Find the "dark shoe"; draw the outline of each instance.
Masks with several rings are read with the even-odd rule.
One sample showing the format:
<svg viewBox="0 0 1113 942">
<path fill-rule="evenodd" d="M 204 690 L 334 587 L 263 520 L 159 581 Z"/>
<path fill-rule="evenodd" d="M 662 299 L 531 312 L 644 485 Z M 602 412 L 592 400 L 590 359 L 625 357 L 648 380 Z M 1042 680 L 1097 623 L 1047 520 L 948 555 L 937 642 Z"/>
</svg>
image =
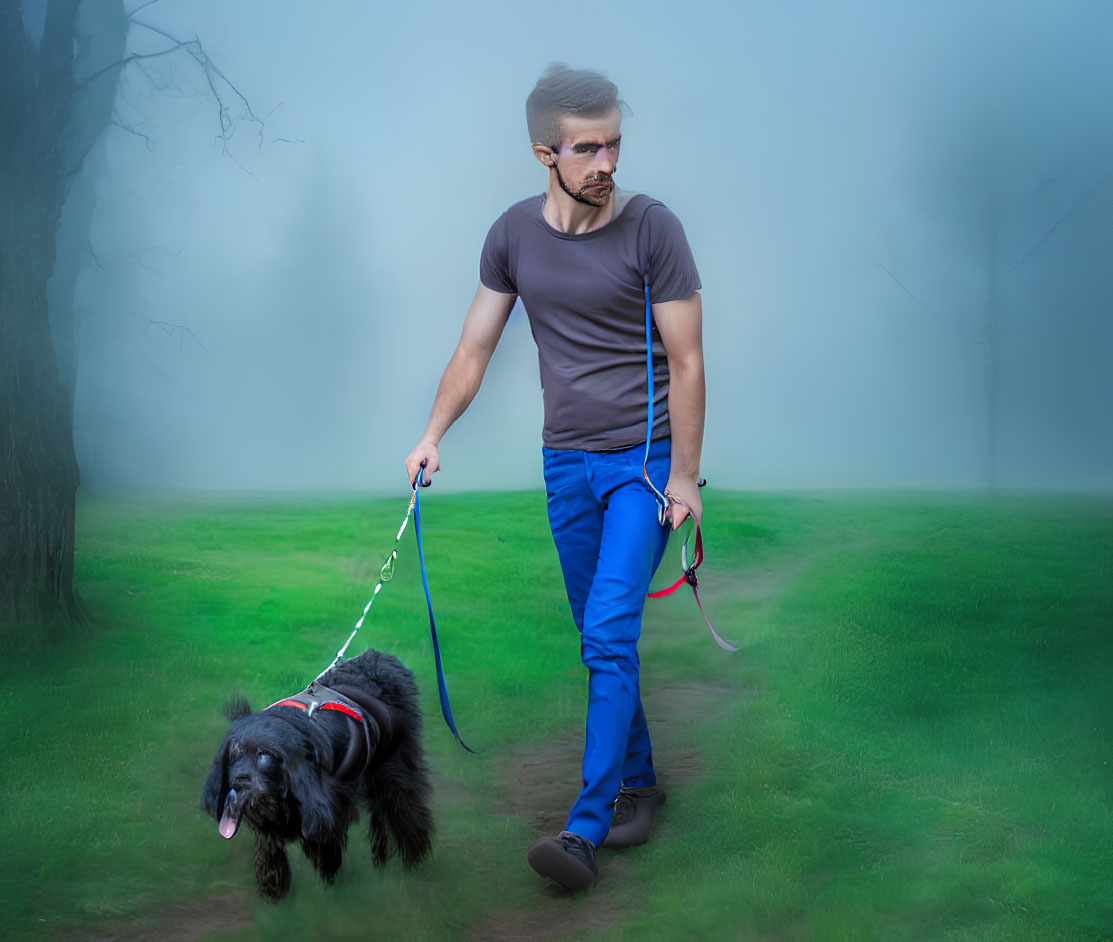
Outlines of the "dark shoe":
<svg viewBox="0 0 1113 942">
<path fill-rule="evenodd" d="M 527 861 L 538 874 L 552 879 L 568 890 L 576 891 L 592 887 L 597 883 L 598 875 L 594 846 L 590 841 L 565 830 L 557 837 L 547 836 L 534 843 L 527 851 Z"/>
<path fill-rule="evenodd" d="M 616 849 L 645 844 L 648 838 L 655 809 L 666 801 L 666 792 L 657 786 L 634 789 L 621 788 L 614 802 L 611 827 L 601 846 Z"/>
</svg>

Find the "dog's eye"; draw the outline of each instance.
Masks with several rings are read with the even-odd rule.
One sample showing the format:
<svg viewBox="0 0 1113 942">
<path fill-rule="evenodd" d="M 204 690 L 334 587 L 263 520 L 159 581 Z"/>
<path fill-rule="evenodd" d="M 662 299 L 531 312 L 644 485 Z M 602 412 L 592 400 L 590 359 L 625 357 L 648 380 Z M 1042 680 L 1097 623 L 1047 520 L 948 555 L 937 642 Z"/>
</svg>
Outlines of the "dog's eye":
<svg viewBox="0 0 1113 942">
<path fill-rule="evenodd" d="M 274 760 L 272 756 L 266 753 L 260 753 L 257 758 L 257 765 L 260 771 L 267 771 L 272 765 Z"/>
</svg>

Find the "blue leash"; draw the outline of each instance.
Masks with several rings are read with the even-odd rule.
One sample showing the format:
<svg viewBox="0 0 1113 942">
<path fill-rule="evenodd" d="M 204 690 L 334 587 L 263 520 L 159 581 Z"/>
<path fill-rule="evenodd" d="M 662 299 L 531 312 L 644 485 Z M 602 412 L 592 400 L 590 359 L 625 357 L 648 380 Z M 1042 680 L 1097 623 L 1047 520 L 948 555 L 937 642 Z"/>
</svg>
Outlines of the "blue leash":
<svg viewBox="0 0 1113 942">
<path fill-rule="evenodd" d="M 647 467 L 654 420 L 654 384 L 651 329 L 652 313 L 649 281 L 645 280 L 645 323 L 648 400 L 646 446 L 643 461 L 643 477 L 657 500 L 659 524 L 665 526 L 668 518 L 669 498 L 659 492 L 649 476 Z M 690 567 L 687 562 L 687 537 L 682 548 L 682 560 L 683 576 L 672 585 L 661 591 L 648 593 L 648 598 L 658 598 L 672 593 L 685 582 L 691 586 L 700 612 L 718 646 L 729 653 L 740 650 L 723 639 L 717 632 L 709 620 L 698 594 L 698 582 L 696 571 L 703 561 L 702 542 L 699 523 L 691 516 L 695 536 L 693 561 Z M 706 483 L 702 477 L 696 482 L 701 488 Z"/>
<path fill-rule="evenodd" d="M 418 473 L 414 486 L 414 518 L 416 539 L 419 557 L 421 574 L 428 609 L 429 621 L 437 674 L 441 711 L 447 725 L 461 746 L 470 753 L 476 754 L 462 739 L 453 720 L 442 665 L 434 616 L 432 608 L 422 547 L 419 492 L 422 486 L 424 462 Z"/>
<path fill-rule="evenodd" d="M 663 526 L 668 509 L 668 500 L 658 490 L 649 477 L 647 469 L 654 421 L 654 403 L 655 397 L 651 325 L 652 313 L 650 297 L 650 286 L 647 279 L 644 286 L 645 302 L 645 320 L 646 354 L 648 385 L 648 402 L 646 444 L 643 462 L 643 477 L 653 493 L 658 505 L 658 515 L 659 521 Z"/>
<path fill-rule="evenodd" d="M 652 314 L 649 284 L 646 280 L 644 287 L 646 316 L 645 321 L 646 350 L 648 388 L 648 403 L 646 444 L 644 464 L 648 462 L 650 445 L 653 430 L 655 393 L 654 388 L 654 376 L 652 354 L 651 320 Z"/>
</svg>

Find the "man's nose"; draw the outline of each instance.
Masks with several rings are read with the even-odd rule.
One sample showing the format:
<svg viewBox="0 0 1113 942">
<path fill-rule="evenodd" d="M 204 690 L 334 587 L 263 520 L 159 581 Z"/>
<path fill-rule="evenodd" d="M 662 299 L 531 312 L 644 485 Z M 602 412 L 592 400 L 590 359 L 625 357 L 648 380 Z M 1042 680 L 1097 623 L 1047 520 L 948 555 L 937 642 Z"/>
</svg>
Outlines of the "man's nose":
<svg viewBox="0 0 1113 942">
<path fill-rule="evenodd" d="M 614 173 L 617 165 L 617 155 L 611 152 L 609 148 L 603 148 L 599 149 L 596 153 L 592 168 L 594 172 L 610 175 Z"/>
</svg>

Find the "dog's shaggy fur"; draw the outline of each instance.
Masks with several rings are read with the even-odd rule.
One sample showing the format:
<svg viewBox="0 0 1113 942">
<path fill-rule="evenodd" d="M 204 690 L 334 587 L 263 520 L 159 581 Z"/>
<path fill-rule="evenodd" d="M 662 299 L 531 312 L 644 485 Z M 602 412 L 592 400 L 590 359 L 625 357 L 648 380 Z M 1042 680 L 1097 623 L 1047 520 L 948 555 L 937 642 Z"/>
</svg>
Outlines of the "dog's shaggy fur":
<svg viewBox="0 0 1113 942">
<path fill-rule="evenodd" d="M 341 865 L 349 826 L 358 816 L 359 803 L 370 811 L 369 836 L 374 862 L 380 866 L 397 850 L 405 867 L 417 865 L 430 851 L 433 825 L 429 802 L 431 786 L 422 751 L 418 690 L 411 672 L 392 655 L 370 650 L 335 667 L 323 676 L 320 682 L 359 703 L 372 697 L 387 708 L 389 723 L 366 769 L 348 781 L 333 776 L 349 745 L 353 721 L 340 712 L 317 710 L 313 717 L 293 707 L 278 707 L 253 714 L 242 697 L 229 705 L 230 731 L 215 757 L 201 796 L 201 808 L 220 822 L 220 833 L 230 839 L 243 820 L 254 830 L 256 876 L 261 892 L 274 901 L 282 898 L 290 889 L 291 873 L 284 845 L 296 839 L 325 882 L 330 884 Z"/>
</svg>

